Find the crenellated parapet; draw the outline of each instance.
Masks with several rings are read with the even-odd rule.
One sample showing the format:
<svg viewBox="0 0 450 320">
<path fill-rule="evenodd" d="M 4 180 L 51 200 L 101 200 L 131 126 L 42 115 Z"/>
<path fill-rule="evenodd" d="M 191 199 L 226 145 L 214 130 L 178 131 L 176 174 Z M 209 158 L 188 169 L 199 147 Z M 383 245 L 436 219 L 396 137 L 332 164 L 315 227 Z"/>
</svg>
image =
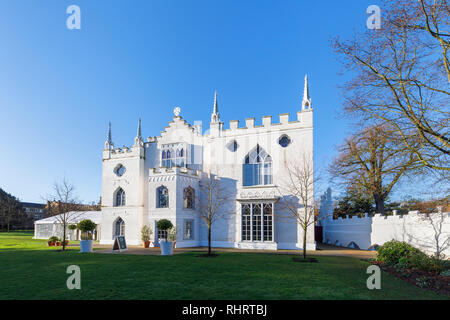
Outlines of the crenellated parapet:
<svg viewBox="0 0 450 320">
<path fill-rule="evenodd" d="M 107 149 L 103 150 L 103 160 L 118 159 L 130 158 L 139 157 L 145 157 L 145 150 L 143 146 L 141 145 L 137 145 L 130 147 L 124 146 L 121 148 Z"/>
<path fill-rule="evenodd" d="M 325 220 L 327 225 L 336 225 L 355 224 L 353 223 L 362 224 L 371 224 L 375 223 L 377 224 L 384 223 L 393 224 L 401 222 L 406 223 L 414 223 L 426 219 L 427 215 L 418 211 L 410 211 L 406 214 L 402 215 L 395 213 L 392 215 L 386 216 L 378 213 L 371 216 L 366 212 L 363 217 L 347 215 L 346 218 L 339 217 L 335 220 L 332 216 L 328 216 Z M 444 217 L 450 218 L 450 212 L 444 213 Z M 434 213 L 429 215 L 432 217 L 438 213 Z"/>
<path fill-rule="evenodd" d="M 279 114 L 278 122 L 272 122 L 272 116 L 263 116 L 261 120 L 261 125 L 256 125 L 255 118 L 249 118 L 245 119 L 245 126 L 239 126 L 239 120 L 231 120 L 229 123 L 229 128 L 222 131 L 223 136 L 238 135 L 255 132 L 261 133 L 284 130 L 304 128 L 307 129 L 312 129 L 313 125 L 313 109 L 304 109 L 306 110 L 298 111 L 295 119 L 291 119 L 289 113 Z"/>
</svg>

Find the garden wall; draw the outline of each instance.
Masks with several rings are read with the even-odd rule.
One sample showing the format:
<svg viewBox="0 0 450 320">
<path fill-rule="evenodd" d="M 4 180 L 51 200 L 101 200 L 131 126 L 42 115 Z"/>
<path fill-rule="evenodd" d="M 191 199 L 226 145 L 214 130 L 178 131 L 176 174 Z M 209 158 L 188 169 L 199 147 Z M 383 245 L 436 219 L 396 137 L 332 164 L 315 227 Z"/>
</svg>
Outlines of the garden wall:
<svg viewBox="0 0 450 320">
<path fill-rule="evenodd" d="M 415 211 L 411 211 L 406 215 L 383 216 L 378 214 L 370 218 L 367 214 L 363 218 L 349 216 L 345 219 L 340 218 L 334 219 L 330 216 L 321 221 L 323 228 L 323 238 L 324 243 L 346 247 L 358 247 L 365 250 L 369 249 L 373 246 L 382 244 L 393 239 L 407 242 L 431 254 L 436 252 L 436 244 L 445 249 L 443 252 L 447 258 L 450 257 L 450 212 L 442 213 L 435 213 L 428 216 Z"/>
</svg>

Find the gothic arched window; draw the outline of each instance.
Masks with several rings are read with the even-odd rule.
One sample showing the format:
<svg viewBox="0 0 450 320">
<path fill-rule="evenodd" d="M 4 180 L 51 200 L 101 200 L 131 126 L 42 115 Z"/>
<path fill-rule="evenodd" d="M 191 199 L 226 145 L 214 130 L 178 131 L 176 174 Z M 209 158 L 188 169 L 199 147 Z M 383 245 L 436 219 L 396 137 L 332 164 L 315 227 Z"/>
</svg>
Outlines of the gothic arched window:
<svg viewBox="0 0 450 320">
<path fill-rule="evenodd" d="M 272 184 L 272 161 L 271 156 L 266 153 L 258 144 L 245 158 L 243 166 L 243 186 L 263 185 Z"/>
<path fill-rule="evenodd" d="M 124 236 L 125 234 L 125 222 L 119 217 L 114 223 L 114 227 L 113 225 L 114 231 L 114 236 Z"/>
<path fill-rule="evenodd" d="M 119 188 L 116 193 L 115 202 L 115 206 L 125 206 L 126 200 L 125 191 L 121 188 Z"/>
<path fill-rule="evenodd" d="M 169 195 L 167 187 L 163 186 L 159 186 L 161 187 L 157 188 L 157 208 L 168 208 L 169 204 Z"/>
<path fill-rule="evenodd" d="M 184 208 L 193 209 L 195 208 L 195 190 L 193 189 L 194 188 L 188 187 L 184 189 Z"/>
</svg>

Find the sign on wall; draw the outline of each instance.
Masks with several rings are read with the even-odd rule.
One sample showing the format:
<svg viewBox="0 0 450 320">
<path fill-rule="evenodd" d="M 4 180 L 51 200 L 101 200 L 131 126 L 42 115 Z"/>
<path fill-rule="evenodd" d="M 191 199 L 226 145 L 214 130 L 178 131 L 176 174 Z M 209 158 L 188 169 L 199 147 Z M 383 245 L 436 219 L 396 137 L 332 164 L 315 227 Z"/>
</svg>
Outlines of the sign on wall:
<svg viewBox="0 0 450 320">
<path fill-rule="evenodd" d="M 113 252 L 117 250 L 120 252 L 127 250 L 127 246 L 126 241 L 124 236 L 115 236 L 114 242 L 113 245 Z"/>
</svg>

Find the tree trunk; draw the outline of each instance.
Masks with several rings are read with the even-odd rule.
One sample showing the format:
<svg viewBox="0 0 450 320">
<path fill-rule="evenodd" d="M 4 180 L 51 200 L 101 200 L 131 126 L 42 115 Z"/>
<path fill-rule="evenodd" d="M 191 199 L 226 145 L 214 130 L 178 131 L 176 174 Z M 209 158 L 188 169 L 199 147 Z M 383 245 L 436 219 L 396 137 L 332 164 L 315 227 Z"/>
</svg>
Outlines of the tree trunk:
<svg viewBox="0 0 450 320">
<path fill-rule="evenodd" d="M 211 226 L 209 226 L 208 229 L 208 256 L 212 255 L 211 254 Z"/>
<path fill-rule="evenodd" d="M 11 210 L 12 209 L 8 208 L 7 224 L 7 230 L 8 234 L 10 232 L 10 228 L 11 214 Z"/>
<path fill-rule="evenodd" d="M 306 247 L 307 231 L 307 227 L 302 231 L 304 231 L 303 236 L 303 258 L 306 259 Z"/>
<path fill-rule="evenodd" d="M 66 234 L 66 224 L 63 224 L 63 235 L 62 244 L 62 248 L 63 252 L 65 250 Z"/>
<path fill-rule="evenodd" d="M 384 203 L 384 198 L 381 196 L 377 194 L 374 194 L 374 198 L 376 206 L 376 212 L 379 213 L 383 215 L 385 214 Z"/>
</svg>

